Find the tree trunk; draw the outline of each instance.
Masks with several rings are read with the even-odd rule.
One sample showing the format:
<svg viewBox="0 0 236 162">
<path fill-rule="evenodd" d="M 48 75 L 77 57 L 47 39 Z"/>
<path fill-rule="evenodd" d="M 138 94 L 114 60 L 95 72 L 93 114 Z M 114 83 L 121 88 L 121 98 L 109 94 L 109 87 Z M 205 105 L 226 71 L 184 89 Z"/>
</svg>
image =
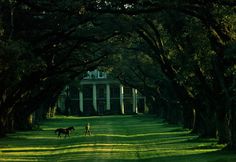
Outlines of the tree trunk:
<svg viewBox="0 0 236 162">
<path fill-rule="evenodd" d="M 203 131 L 200 135 L 201 137 L 210 138 L 216 138 L 216 127 L 215 120 L 215 116 L 214 112 L 210 112 L 212 113 L 206 113 L 204 118 L 206 118 L 202 121 L 204 121 L 203 126 Z"/>
<path fill-rule="evenodd" d="M 181 120 L 183 116 L 182 115 L 179 105 L 172 103 L 168 103 L 167 105 L 169 106 L 165 107 L 168 109 L 167 113 L 167 117 L 166 119 L 168 123 L 173 124 L 177 124 L 182 123 L 182 120 Z"/>
<path fill-rule="evenodd" d="M 15 123 L 14 115 L 10 114 L 9 114 L 7 119 L 6 126 L 6 132 L 9 133 L 14 133 L 15 131 L 14 123 Z"/>
<path fill-rule="evenodd" d="M 148 96 L 147 98 L 147 102 L 149 109 L 149 113 L 152 114 L 158 114 L 156 113 L 161 111 L 161 109 L 158 105 L 158 104 L 154 98 L 153 96 Z"/>
<path fill-rule="evenodd" d="M 194 109 L 190 106 L 184 106 L 183 109 L 183 126 L 184 128 L 193 129 L 194 125 L 195 117 L 194 113 Z"/>
<path fill-rule="evenodd" d="M 196 109 L 195 114 L 195 123 L 193 128 L 192 133 L 198 134 L 202 137 L 209 138 L 215 138 L 216 136 L 216 128 L 215 119 L 215 115 L 213 111 L 210 111 L 210 109 L 206 107 L 205 107 L 201 109 Z"/>
<path fill-rule="evenodd" d="M 14 126 L 16 130 L 31 130 L 33 126 L 33 120 L 32 116 L 33 118 L 32 114 L 25 113 L 21 113 L 17 112 L 15 115 L 15 122 Z"/>
<path fill-rule="evenodd" d="M 200 113 L 199 109 L 195 109 L 195 119 L 193 128 L 191 132 L 192 133 L 197 134 L 201 134 L 203 127 L 202 129 L 203 121 L 203 120 L 200 114 Z"/>
<path fill-rule="evenodd" d="M 1 114 L 0 119 L 0 137 L 4 137 L 6 134 L 6 129 L 7 117 Z"/>
<path fill-rule="evenodd" d="M 229 149 L 232 150 L 236 150 L 236 128 L 235 130 L 236 126 L 236 114 L 235 105 L 234 105 L 232 110 L 231 113 L 231 119 L 230 128 L 231 132 L 230 130 L 231 135 L 230 133 L 231 136 L 228 146 Z"/>
<path fill-rule="evenodd" d="M 216 118 L 217 116 L 216 120 L 217 126 L 217 135 L 219 139 L 218 143 L 223 144 L 229 143 L 230 139 L 230 134 L 229 123 L 229 119 L 227 113 L 225 109 L 220 109 L 220 110 L 218 109 L 216 113 Z"/>
</svg>

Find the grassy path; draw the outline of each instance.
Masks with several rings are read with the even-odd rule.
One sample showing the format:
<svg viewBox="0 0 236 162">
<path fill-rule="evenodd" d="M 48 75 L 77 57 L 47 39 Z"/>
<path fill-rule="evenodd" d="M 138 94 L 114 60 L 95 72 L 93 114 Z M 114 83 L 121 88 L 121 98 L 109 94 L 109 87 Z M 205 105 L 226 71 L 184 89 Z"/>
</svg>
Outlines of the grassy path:
<svg viewBox="0 0 236 162">
<path fill-rule="evenodd" d="M 42 123 L 42 130 L 38 131 L 20 132 L 15 134 L 11 134 L 6 138 L 0 139 L 0 161 L 57 161 L 67 161 L 106 162 L 130 162 L 134 161 L 147 162 L 216 162 L 236 162 L 236 154 L 219 151 L 224 146 L 217 145 L 215 140 L 200 140 L 193 136 L 189 135 L 189 132 L 176 126 L 170 126 L 151 116 L 115 116 L 93 117 L 61 117 L 59 116 Z M 57 138 L 53 131 L 59 127 L 66 127 L 74 125 L 75 127 L 75 132 L 73 132 L 69 138 Z M 86 122 L 90 122 L 92 126 L 92 136 L 83 136 L 84 126 Z"/>
</svg>

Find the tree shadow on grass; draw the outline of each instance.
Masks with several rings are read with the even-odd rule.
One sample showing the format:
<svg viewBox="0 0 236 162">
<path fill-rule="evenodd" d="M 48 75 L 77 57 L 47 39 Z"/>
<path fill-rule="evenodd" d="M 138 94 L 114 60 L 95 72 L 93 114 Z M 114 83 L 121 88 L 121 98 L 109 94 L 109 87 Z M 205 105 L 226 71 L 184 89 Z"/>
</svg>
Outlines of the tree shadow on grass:
<svg viewBox="0 0 236 162">
<path fill-rule="evenodd" d="M 213 152 L 191 154 L 187 155 L 181 155 L 171 156 L 159 157 L 147 159 L 141 160 L 144 162 L 159 162 L 157 161 L 164 162 L 172 162 L 170 161 L 179 162 L 236 162 L 236 154 L 230 153 L 231 152 L 217 151 L 211 151 Z"/>
<path fill-rule="evenodd" d="M 160 156 L 158 155 L 148 158 L 143 158 L 139 157 L 139 159 L 129 159 L 129 157 L 121 158 L 118 156 L 123 156 L 118 152 L 107 152 L 103 153 L 94 151 L 93 154 L 98 155 L 96 156 L 91 157 L 91 154 L 87 154 L 86 152 L 82 152 L 64 153 L 61 154 L 59 160 L 57 155 L 48 155 L 43 158 L 39 159 L 39 161 L 73 161 L 77 161 L 84 162 L 82 161 L 91 162 L 172 162 L 170 161 L 177 162 L 235 162 L 236 160 L 236 155 L 231 153 L 227 153 L 220 151 L 216 151 L 212 152 L 195 154 L 183 155 Z M 130 155 L 132 154 L 136 154 L 136 152 L 134 152 L 130 151 Z"/>
</svg>

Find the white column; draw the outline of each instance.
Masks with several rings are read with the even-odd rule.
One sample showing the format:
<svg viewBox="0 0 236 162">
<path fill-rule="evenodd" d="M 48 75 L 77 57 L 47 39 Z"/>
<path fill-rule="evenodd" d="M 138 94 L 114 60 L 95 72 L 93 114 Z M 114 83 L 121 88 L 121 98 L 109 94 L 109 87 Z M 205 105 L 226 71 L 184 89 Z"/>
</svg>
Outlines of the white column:
<svg viewBox="0 0 236 162">
<path fill-rule="evenodd" d="M 108 84 L 106 84 L 106 110 L 110 110 L 111 109 L 110 104 L 110 85 Z"/>
<path fill-rule="evenodd" d="M 97 112 L 97 97 L 96 88 L 96 84 L 93 84 L 93 106 L 96 112 Z"/>
<path fill-rule="evenodd" d="M 79 92 L 79 100 L 80 104 L 79 102 L 80 107 L 80 111 L 83 112 L 83 93 L 81 89 Z"/>
<path fill-rule="evenodd" d="M 124 114 L 124 89 L 122 85 L 120 85 L 120 104 L 121 108 L 120 106 L 121 110 L 121 113 Z"/>
<path fill-rule="evenodd" d="M 138 113 L 137 102 L 137 90 L 133 88 L 132 89 L 133 104 L 133 111 L 134 113 Z"/>
</svg>

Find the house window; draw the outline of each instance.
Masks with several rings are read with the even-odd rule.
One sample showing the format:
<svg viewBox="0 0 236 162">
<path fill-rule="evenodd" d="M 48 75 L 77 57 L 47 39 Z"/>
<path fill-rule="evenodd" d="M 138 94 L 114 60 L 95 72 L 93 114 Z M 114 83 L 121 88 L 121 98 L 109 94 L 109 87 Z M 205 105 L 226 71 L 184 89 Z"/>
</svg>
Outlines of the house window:
<svg viewBox="0 0 236 162">
<path fill-rule="evenodd" d="M 98 71 L 98 78 L 106 78 L 106 74 L 103 72 Z"/>
</svg>

